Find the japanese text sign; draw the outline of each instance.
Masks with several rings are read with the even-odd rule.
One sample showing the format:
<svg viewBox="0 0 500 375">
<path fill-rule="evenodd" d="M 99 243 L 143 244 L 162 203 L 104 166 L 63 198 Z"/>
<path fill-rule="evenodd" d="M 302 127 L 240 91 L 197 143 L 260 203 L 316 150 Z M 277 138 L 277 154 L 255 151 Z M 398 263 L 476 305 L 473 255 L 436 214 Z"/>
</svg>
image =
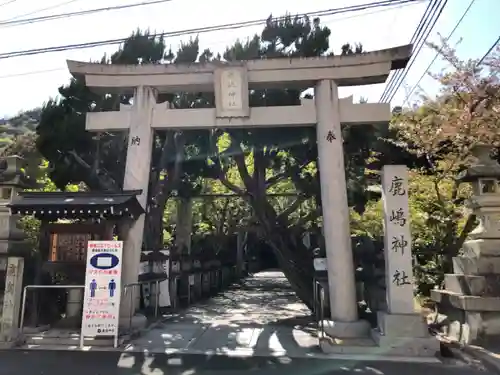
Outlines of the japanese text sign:
<svg viewBox="0 0 500 375">
<path fill-rule="evenodd" d="M 383 192 L 384 220 L 384 245 L 386 272 L 387 301 L 389 313 L 409 314 L 414 312 L 414 306 L 412 256 L 412 244 L 409 215 L 408 192 L 408 172 L 406 166 L 398 165 L 388 165 L 383 168 L 382 182 Z"/>
<path fill-rule="evenodd" d="M 82 319 L 82 333 L 84 337 L 107 336 L 118 336 L 118 330 L 121 290 L 121 277 L 123 241 L 89 241 L 87 248 L 87 256 L 84 299 Z"/>
</svg>

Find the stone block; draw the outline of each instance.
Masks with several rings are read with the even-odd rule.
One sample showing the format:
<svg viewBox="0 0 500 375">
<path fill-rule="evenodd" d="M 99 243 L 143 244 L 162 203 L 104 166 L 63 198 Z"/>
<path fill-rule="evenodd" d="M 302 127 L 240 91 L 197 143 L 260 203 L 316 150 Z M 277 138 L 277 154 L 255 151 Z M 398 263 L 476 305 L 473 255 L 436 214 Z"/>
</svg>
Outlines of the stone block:
<svg viewBox="0 0 500 375">
<path fill-rule="evenodd" d="M 429 335 L 426 337 L 403 337 L 386 336 L 377 330 L 372 330 L 372 337 L 379 348 L 380 352 L 386 355 L 392 355 L 414 357 L 434 357 L 440 352 L 440 342 L 434 337 Z"/>
<path fill-rule="evenodd" d="M 445 274 L 445 290 L 452 291 L 450 292 L 466 295 L 481 296 L 485 293 L 486 289 L 486 280 L 484 276 L 465 275 L 455 274 Z"/>
<path fill-rule="evenodd" d="M 370 326 L 369 322 L 362 320 L 351 322 L 341 322 L 328 320 L 324 320 L 323 323 L 325 333 L 329 336 L 333 338 L 354 338 L 367 337 L 370 330 Z"/>
<path fill-rule="evenodd" d="M 477 239 L 473 240 L 469 240 L 464 243 L 461 250 L 463 257 L 469 257 L 478 258 L 482 256 L 500 256 L 500 239 Z"/>
<path fill-rule="evenodd" d="M 492 257 L 470 258 L 461 256 L 459 257 L 453 257 L 453 268 L 454 274 L 467 275 L 475 275 L 496 274 L 500 274 L 500 257 Z"/>
<path fill-rule="evenodd" d="M 428 327 L 426 322 L 422 316 L 418 314 L 391 314 L 384 312 L 378 312 L 377 316 L 378 320 L 378 328 L 381 334 L 387 337 L 411 337 L 422 338 L 429 337 Z"/>
<path fill-rule="evenodd" d="M 480 314 L 481 316 L 481 326 L 482 332 L 487 335 L 492 336 L 496 336 L 500 335 L 500 312 L 484 312 Z"/>
</svg>

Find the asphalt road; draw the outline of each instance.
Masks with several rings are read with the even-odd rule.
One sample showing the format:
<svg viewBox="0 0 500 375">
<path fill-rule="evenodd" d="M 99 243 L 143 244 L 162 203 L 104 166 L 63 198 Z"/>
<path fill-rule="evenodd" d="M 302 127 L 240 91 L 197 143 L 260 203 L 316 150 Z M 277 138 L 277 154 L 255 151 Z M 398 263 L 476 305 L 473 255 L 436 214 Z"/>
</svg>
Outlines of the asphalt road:
<svg viewBox="0 0 500 375">
<path fill-rule="evenodd" d="M 238 375 L 242 374 L 273 375 L 366 375 L 486 375 L 495 374 L 486 369 L 454 362 L 446 365 L 438 364 L 346 361 L 318 359 L 298 359 L 259 357 L 243 358 L 231 358 L 223 356 L 189 355 L 174 355 L 158 354 L 154 355 L 136 354 L 122 354 L 114 352 L 79 352 L 57 351 L 30 351 L 12 350 L 10 351 L 0 351 L 0 375 L 182 375 Z"/>
</svg>

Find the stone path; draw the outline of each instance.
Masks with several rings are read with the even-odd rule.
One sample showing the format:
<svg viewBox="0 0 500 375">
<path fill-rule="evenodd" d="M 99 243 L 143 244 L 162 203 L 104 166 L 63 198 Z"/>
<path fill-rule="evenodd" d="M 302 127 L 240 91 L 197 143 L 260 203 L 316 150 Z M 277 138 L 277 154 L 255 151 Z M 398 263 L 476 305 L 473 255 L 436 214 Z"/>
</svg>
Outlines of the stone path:
<svg viewBox="0 0 500 375">
<path fill-rule="evenodd" d="M 168 318 L 162 323 L 131 343 L 125 351 L 147 351 L 153 353 L 160 353 L 180 351 L 184 353 L 203 354 L 207 353 L 261 355 L 266 356 L 273 355 L 306 356 L 310 353 L 319 353 L 318 340 L 316 336 L 316 325 L 310 317 L 310 311 L 296 296 L 282 272 L 268 271 L 257 273 L 243 281 L 241 286 L 235 287 L 203 303 L 198 304 L 179 314 Z"/>
</svg>

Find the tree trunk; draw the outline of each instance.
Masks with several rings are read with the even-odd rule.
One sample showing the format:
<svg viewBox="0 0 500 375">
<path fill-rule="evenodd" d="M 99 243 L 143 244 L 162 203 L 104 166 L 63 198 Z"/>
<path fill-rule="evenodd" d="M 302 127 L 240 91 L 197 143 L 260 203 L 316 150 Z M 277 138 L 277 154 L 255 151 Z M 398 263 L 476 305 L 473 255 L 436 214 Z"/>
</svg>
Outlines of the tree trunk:
<svg viewBox="0 0 500 375">
<path fill-rule="evenodd" d="M 294 246 L 289 239 L 289 234 L 269 235 L 269 242 L 277 259 L 281 269 L 290 283 L 293 289 L 299 298 L 308 308 L 313 309 L 313 275 L 312 258 L 305 247 L 298 246 Z M 280 232 L 277 227 L 277 232 Z"/>
</svg>

